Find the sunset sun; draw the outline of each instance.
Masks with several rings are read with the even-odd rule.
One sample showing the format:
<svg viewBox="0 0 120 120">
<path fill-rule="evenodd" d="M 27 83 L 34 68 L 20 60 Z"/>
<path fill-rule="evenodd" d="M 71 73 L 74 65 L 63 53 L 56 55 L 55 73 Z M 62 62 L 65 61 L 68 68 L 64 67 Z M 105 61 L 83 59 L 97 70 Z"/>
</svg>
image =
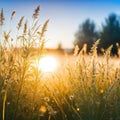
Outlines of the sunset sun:
<svg viewBox="0 0 120 120">
<path fill-rule="evenodd" d="M 46 72 L 53 72 L 57 69 L 58 65 L 57 60 L 55 57 L 51 56 L 46 56 L 42 58 L 41 59 L 39 62 L 39 66 L 38 66 L 41 71 Z"/>
</svg>

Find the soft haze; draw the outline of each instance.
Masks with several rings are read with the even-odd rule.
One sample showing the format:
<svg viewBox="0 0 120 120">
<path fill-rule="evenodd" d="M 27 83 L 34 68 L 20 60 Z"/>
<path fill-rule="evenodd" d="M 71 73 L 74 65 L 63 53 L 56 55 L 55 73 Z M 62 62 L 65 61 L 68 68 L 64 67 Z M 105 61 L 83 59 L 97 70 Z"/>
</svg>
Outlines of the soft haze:
<svg viewBox="0 0 120 120">
<path fill-rule="evenodd" d="M 120 13 L 120 0 L 74 0 L 0 0 L 0 9 L 3 8 L 5 13 L 5 19 L 6 17 L 5 24 L 7 24 L 7 20 L 9 22 L 8 18 L 10 18 L 11 13 L 14 9 L 16 12 L 16 14 L 15 18 L 17 22 L 21 16 L 25 16 L 31 23 L 31 17 L 36 6 L 40 5 L 41 8 L 39 18 L 41 24 L 43 24 L 47 19 L 51 19 L 50 20 L 48 27 L 48 30 L 46 34 L 47 44 L 46 42 L 46 47 L 57 47 L 58 43 L 62 43 L 62 46 L 65 48 L 69 48 L 73 47 L 74 36 L 77 30 L 78 30 L 78 26 L 85 20 L 88 18 L 89 18 L 94 21 L 97 25 L 97 29 L 100 29 L 101 27 L 101 23 L 104 23 L 105 18 L 111 13 L 115 13 L 119 15 Z"/>
</svg>

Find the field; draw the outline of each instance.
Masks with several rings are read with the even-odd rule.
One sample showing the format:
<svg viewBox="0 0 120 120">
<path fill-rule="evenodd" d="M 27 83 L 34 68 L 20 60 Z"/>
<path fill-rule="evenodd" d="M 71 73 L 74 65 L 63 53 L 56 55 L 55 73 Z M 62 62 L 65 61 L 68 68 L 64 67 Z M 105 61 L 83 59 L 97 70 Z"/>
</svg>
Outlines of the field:
<svg viewBox="0 0 120 120">
<path fill-rule="evenodd" d="M 41 60 L 36 55 L 32 58 L 28 57 L 24 57 L 23 54 L 15 56 L 14 52 L 10 53 L 4 51 L 5 56 L 2 55 L 5 61 L 1 60 L 1 79 L 0 83 L 1 89 L 1 98 L 0 102 L 1 110 L 1 117 L 5 116 L 5 119 L 9 120 L 14 119 L 19 120 L 33 120 L 38 119 L 43 120 L 41 119 L 48 120 L 74 120 L 72 119 L 79 120 L 108 120 L 112 119 L 119 120 L 120 104 L 119 100 L 120 98 L 120 89 L 119 85 L 120 79 L 120 65 L 119 58 L 113 58 L 108 55 L 102 56 L 101 57 L 92 55 L 84 55 L 80 54 L 74 55 L 65 55 L 55 54 L 43 55 L 43 57 L 50 56 L 54 57 L 57 61 L 58 65 L 56 69 L 52 71 L 44 71 L 44 68 L 40 68 L 43 70 L 40 70 L 39 66 L 33 58 L 37 60 Z M 50 64 L 44 63 L 44 67 L 45 66 Z M 48 63 L 50 62 L 48 58 Z"/>
<path fill-rule="evenodd" d="M 80 51 L 76 48 L 73 55 L 64 55 L 60 53 L 50 54 L 49 55 L 49 59 L 44 59 L 42 63 L 40 63 L 47 53 L 44 48 L 45 40 L 44 34 L 45 35 L 48 19 L 42 27 L 40 32 L 38 28 L 40 27 L 36 19 L 35 13 L 33 23 L 29 29 L 26 22 L 23 26 L 22 20 L 23 22 L 23 16 L 17 26 L 17 37 L 13 38 L 18 41 L 17 42 L 10 38 L 10 32 L 3 32 L 1 24 L 1 36 L 2 41 L 0 44 L 0 119 L 3 120 L 120 120 L 120 58 L 110 56 L 112 45 L 106 50 L 103 56 L 97 56 L 97 45 L 99 44 L 99 40 L 95 42 L 93 46 L 89 55 L 82 51 Z M 54 60 L 50 59 L 50 55 L 54 57 Z M 48 69 L 53 67 L 55 65 L 54 69 Z"/>
</svg>

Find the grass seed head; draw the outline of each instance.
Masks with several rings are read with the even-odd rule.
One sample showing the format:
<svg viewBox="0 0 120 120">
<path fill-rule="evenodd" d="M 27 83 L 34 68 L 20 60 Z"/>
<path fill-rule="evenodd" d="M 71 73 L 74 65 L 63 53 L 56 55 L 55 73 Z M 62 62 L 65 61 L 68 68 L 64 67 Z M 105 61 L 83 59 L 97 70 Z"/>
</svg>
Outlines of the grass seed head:
<svg viewBox="0 0 120 120">
<path fill-rule="evenodd" d="M 35 19 L 37 19 L 39 14 L 40 9 L 40 5 L 38 6 L 37 7 L 34 12 L 33 17 Z"/>
<path fill-rule="evenodd" d="M 12 20 L 16 12 L 17 11 L 13 11 L 11 15 L 11 20 Z"/>
<path fill-rule="evenodd" d="M 4 23 L 5 17 L 4 19 L 4 14 L 3 7 L 0 13 L 0 25 L 1 27 Z"/>
</svg>

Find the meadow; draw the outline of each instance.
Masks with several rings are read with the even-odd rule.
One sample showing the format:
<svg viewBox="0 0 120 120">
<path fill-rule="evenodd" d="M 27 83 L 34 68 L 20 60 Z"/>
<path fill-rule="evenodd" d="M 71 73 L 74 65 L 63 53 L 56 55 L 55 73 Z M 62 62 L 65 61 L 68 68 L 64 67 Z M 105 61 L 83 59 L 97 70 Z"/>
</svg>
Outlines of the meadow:
<svg viewBox="0 0 120 120">
<path fill-rule="evenodd" d="M 53 56 L 57 58 L 60 65 L 55 71 L 44 72 L 39 66 L 39 62 L 45 55 L 45 33 L 47 29 L 48 20 L 41 26 L 37 18 L 39 10 L 39 5 L 34 12 L 33 16 L 33 22 L 34 23 L 30 24 L 24 20 L 24 17 L 22 17 L 16 26 L 16 34 L 13 39 L 11 31 L 8 30 L 4 31 L 4 18 L 3 11 L 1 11 L 0 28 L 1 26 L 0 43 L 0 119 L 3 120 L 120 120 L 120 58 L 111 56 L 111 52 L 112 46 L 111 46 L 105 51 L 103 56 L 99 56 L 97 53 L 97 47 L 99 43 L 99 39 L 95 42 L 89 54 L 85 54 L 85 52 L 81 51 L 76 47 L 73 55 L 58 55 Z M 16 11 L 12 11 L 10 22 L 12 21 Z M 44 65 L 50 62 L 49 58 Z"/>
</svg>

